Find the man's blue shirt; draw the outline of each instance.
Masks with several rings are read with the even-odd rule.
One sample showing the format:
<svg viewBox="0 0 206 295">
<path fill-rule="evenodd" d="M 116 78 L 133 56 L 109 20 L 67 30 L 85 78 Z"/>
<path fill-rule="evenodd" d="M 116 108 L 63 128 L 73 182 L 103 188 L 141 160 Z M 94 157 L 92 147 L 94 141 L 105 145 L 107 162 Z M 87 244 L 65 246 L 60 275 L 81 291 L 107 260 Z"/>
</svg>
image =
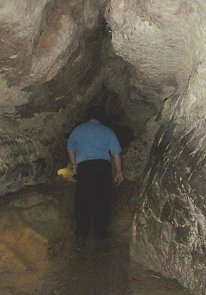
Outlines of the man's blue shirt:
<svg viewBox="0 0 206 295">
<path fill-rule="evenodd" d="M 114 132 L 109 128 L 95 120 L 91 120 L 78 126 L 74 129 L 70 135 L 68 140 L 67 145 L 68 150 L 72 150 L 76 152 L 76 159 L 77 163 L 79 163 L 88 160 L 93 160 L 97 159 L 110 160 L 110 153 L 113 155 L 120 153 L 122 149 L 116 136 Z"/>
</svg>

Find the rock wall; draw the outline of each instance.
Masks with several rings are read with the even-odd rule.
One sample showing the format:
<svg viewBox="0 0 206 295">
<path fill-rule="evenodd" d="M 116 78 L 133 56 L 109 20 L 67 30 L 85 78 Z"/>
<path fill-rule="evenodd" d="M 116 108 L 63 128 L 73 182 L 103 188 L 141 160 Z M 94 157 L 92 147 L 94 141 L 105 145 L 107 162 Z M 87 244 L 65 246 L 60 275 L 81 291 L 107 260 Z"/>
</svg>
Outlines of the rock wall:
<svg viewBox="0 0 206 295">
<path fill-rule="evenodd" d="M 72 206 L 73 198 L 73 186 L 67 183 L 57 182 L 55 186 L 32 188 L 10 195 L 10 199 L 1 200 L 0 216 L 1 224 L 0 229 L 1 233 L 0 244 L 0 273 L 25 273 L 33 272 L 43 274 L 48 266 L 50 257 L 57 254 L 64 242 L 68 244 L 68 237 L 74 233 Z M 73 245 L 68 245 L 70 251 Z"/>
<path fill-rule="evenodd" d="M 136 68 L 132 65 L 115 54 L 111 44 L 112 35 L 109 25 L 103 17 L 107 1 L 89 0 L 68 1 L 64 0 L 31 1 L 27 0 L 1 1 L 0 13 L 0 126 L 5 127 L 4 133 L 7 129 L 14 142 L 17 133 L 33 143 L 38 142 L 38 146 L 31 147 L 32 153 L 37 150 L 35 157 L 39 156 L 39 162 L 44 161 L 46 166 L 42 175 L 36 175 L 36 169 L 29 172 L 30 181 L 11 181 L 6 177 L 8 183 L 4 180 L 4 188 L 0 193 L 0 195 L 10 191 L 17 190 L 30 183 L 35 184 L 50 179 L 57 169 L 67 164 L 66 139 L 73 126 L 84 118 L 85 113 L 90 105 L 98 102 L 104 108 L 110 120 L 110 124 L 117 132 L 124 147 L 135 137 L 142 133 L 145 127 L 145 122 L 158 113 L 163 104 L 157 100 L 145 100 L 135 85 Z M 13 173 L 13 165 L 8 159 L 6 164 L 9 175 Z M 22 156 L 23 160 L 18 166 L 30 165 L 27 158 Z M 24 171 L 17 170 L 19 180 Z M 44 151 L 44 159 L 40 156 L 42 147 Z M 0 158 L 3 164 L 4 158 Z M 15 151 L 11 158 L 15 156 Z M 51 159 L 50 164 L 47 159 Z"/>
<path fill-rule="evenodd" d="M 125 157 L 125 166 L 128 177 L 132 179 L 142 178 L 142 174 L 146 165 L 154 137 L 162 120 L 170 120 L 174 113 L 181 95 L 188 88 L 188 83 L 193 77 L 197 66 L 200 61 L 204 59 L 205 45 L 205 21 L 204 17 L 205 5 L 202 1 L 148 1 L 123 1 L 114 1 L 109 2 L 105 12 L 105 16 L 112 33 L 112 45 L 116 54 L 132 65 L 131 73 L 128 80 L 130 90 L 126 100 L 128 107 L 132 101 L 131 108 L 127 107 L 125 109 L 130 121 L 134 118 L 133 125 L 138 125 L 138 120 L 143 123 L 146 127 L 143 134 L 137 136 L 137 140 L 131 145 Z M 143 114 L 148 114 L 150 111 L 150 115 L 145 119 Z M 132 161 L 135 157 L 136 161 Z"/>
<path fill-rule="evenodd" d="M 186 92 L 180 98 L 173 119 L 163 124 L 159 130 L 154 144 L 151 153 L 141 191 L 141 197 L 134 223 L 133 254 L 138 253 L 136 259 L 148 265 L 151 269 L 155 269 L 167 276 L 172 277 L 177 279 L 196 294 L 205 294 L 206 287 L 205 280 L 206 269 L 205 260 L 206 253 L 205 250 L 206 240 L 205 227 L 206 223 L 205 212 L 206 206 L 204 192 L 205 194 L 205 143 L 205 103 L 202 98 L 205 91 L 205 74 L 206 66 L 204 60 L 198 67 L 197 74 L 190 83 Z"/>
<path fill-rule="evenodd" d="M 15 133 L 11 130 L 5 128 L 0 130 L 0 143 L 1 147 L 0 152 L 1 165 L 0 180 L 0 195 L 4 195 L 7 191 L 15 191 L 22 188 L 26 185 L 32 185 L 40 183 L 45 181 L 52 172 L 53 167 L 52 166 L 53 161 L 51 156 L 46 149 L 40 142 L 36 140 L 32 140 L 31 137 L 22 136 Z"/>
<path fill-rule="evenodd" d="M 133 238 L 131 248 L 131 252 L 133 259 L 146 265 L 151 269 L 166 276 L 175 278 L 195 294 L 204 295 L 206 290 L 205 277 L 206 272 L 205 255 L 205 245 L 206 241 L 205 230 L 205 133 L 205 51 L 205 37 L 206 25 L 204 16 L 206 9 L 204 1 L 126 1 L 120 1 L 112 0 L 108 6 L 106 16 L 112 31 L 112 44 L 116 53 L 134 66 L 136 74 L 133 78 L 133 85 L 139 91 L 146 101 L 161 103 L 161 112 L 152 122 L 156 122 L 154 130 L 147 129 L 149 136 L 143 135 L 147 139 L 144 150 L 138 141 L 130 146 L 126 158 L 126 163 L 130 177 L 134 179 L 142 175 L 142 171 L 137 172 L 134 166 L 140 170 L 146 165 L 133 224 Z M 133 165 L 130 163 L 136 159 L 137 163 Z M 140 159 L 144 165 L 138 165 Z M 150 153 L 148 162 L 146 154 Z"/>
<path fill-rule="evenodd" d="M 53 0 L 35 1 L 25 0 L 19 1 L 13 0 L 11 1 L 1 1 L 0 10 L 0 117 L 2 144 L 1 160 L 2 166 L 1 182 L 2 186 L 0 195 L 19 189 L 26 185 L 44 182 L 50 178 L 52 173 L 67 162 L 66 143 L 66 137 L 73 126 L 82 116 L 75 110 L 79 108 L 79 100 L 92 96 L 99 84 L 96 76 L 98 65 L 97 54 L 101 41 L 101 29 L 99 25 L 99 20 L 104 1 L 100 4 L 96 1 L 77 1 Z"/>
<path fill-rule="evenodd" d="M 191 75 L 194 68 L 204 55 L 204 34 L 201 35 L 202 26 L 205 26 L 203 14 L 205 7 L 204 1 L 173 1 L 169 0 L 162 2 L 158 0 L 155 1 L 113 0 L 108 7 L 106 17 L 112 29 L 112 44 L 116 53 L 135 66 L 136 76 L 133 83 L 147 99 L 156 99 L 160 102 L 161 99 L 166 99 L 175 94 L 180 92 L 187 87 L 188 80 Z"/>
</svg>

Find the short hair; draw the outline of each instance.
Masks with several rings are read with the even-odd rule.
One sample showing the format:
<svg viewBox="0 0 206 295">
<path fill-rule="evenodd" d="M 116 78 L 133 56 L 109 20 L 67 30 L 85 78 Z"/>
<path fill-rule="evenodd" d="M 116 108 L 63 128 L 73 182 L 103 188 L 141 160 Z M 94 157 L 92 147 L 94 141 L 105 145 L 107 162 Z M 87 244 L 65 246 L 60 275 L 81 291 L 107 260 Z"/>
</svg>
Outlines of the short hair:
<svg viewBox="0 0 206 295">
<path fill-rule="evenodd" d="M 87 114 L 87 118 L 90 119 L 95 119 L 102 122 L 103 121 L 105 120 L 105 114 L 104 110 L 100 107 L 99 106 L 95 106 L 95 107 L 90 108 Z"/>
</svg>

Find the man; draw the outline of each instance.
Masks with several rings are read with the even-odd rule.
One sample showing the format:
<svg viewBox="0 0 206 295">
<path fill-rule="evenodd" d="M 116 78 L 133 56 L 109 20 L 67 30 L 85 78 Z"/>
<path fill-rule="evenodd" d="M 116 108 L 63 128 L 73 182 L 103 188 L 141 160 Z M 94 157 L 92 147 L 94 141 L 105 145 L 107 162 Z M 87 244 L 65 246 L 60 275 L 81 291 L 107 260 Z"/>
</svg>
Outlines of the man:
<svg viewBox="0 0 206 295">
<path fill-rule="evenodd" d="M 102 124 L 102 113 L 100 109 L 94 108 L 90 113 L 90 120 L 76 127 L 72 132 L 69 137 L 67 146 L 70 159 L 72 163 L 74 172 L 77 176 L 75 206 L 76 230 L 77 239 L 81 245 L 88 235 L 92 219 L 93 219 L 95 233 L 96 237 L 102 239 L 107 237 L 107 228 L 110 208 L 112 187 L 112 172 L 110 160 L 111 155 L 113 156 L 116 169 L 115 183 L 118 185 L 123 182 L 124 178 L 122 171 L 120 154 L 122 150 L 118 140 L 114 132 L 109 128 Z"/>
</svg>

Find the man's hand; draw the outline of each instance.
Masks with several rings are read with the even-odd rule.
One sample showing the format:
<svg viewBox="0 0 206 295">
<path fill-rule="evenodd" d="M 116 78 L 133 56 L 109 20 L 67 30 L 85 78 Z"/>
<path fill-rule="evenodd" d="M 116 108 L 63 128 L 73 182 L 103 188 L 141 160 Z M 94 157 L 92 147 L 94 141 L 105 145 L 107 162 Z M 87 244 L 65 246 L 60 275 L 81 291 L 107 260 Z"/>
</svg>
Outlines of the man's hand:
<svg viewBox="0 0 206 295">
<path fill-rule="evenodd" d="M 116 172 L 115 180 L 114 180 L 117 186 L 119 186 L 124 180 L 124 176 L 122 170 L 121 159 L 120 154 L 115 154 L 114 157 L 114 161 L 117 173 Z"/>
<path fill-rule="evenodd" d="M 77 165 L 75 164 L 73 164 L 72 167 L 73 176 L 76 176 L 77 174 Z"/>
<path fill-rule="evenodd" d="M 72 170 L 73 176 L 76 176 L 77 175 L 77 171 L 76 156 L 76 152 L 73 150 L 68 150 L 70 161 L 71 159 L 72 166 Z"/>
<path fill-rule="evenodd" d="M 124 180 L 124 176 L 122 171 L 121 171 L 117 172 L 117 173 L 115 177 L 115 180 L 114 180 L 117 186 L 119 186 Z"/>
</svg>

